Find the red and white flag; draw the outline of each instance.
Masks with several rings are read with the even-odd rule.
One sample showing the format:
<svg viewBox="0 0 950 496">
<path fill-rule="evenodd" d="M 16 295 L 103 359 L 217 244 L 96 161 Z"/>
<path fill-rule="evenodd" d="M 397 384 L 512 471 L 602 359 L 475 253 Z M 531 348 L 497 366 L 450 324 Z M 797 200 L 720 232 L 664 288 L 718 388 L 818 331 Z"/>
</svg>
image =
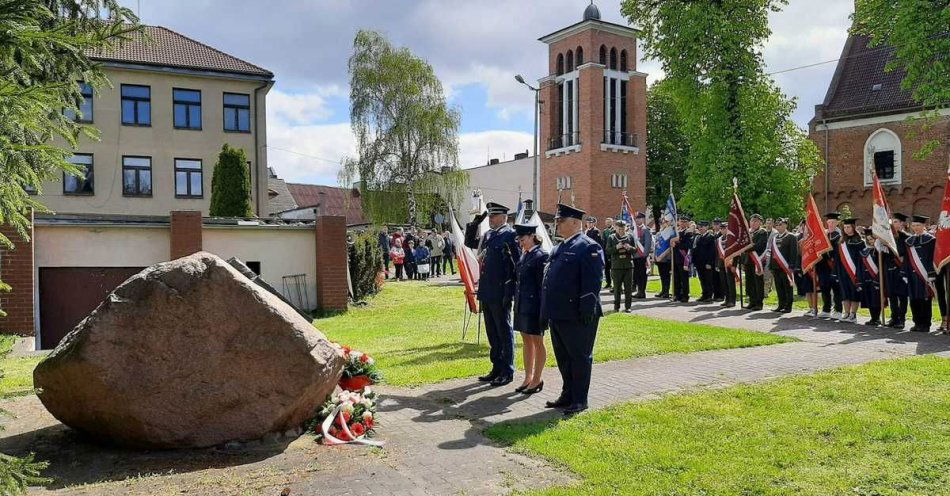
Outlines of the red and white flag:
<svg viewBox="0 0 950 496">
<path fill-rule="evenodd" d="M 898 255 L 897 243 L 894 236 L 894 232 L 891 223 L 891 213 L 882 187 L 876 173 L 872 173 L 873 181 L 873 213 L 872 232 L 876 238 L 882 242 L 893 254 Z"/>
<path fill-rule="evenodd" d="M 948 171 L 948 176 L 941 210 L 937 224 L 936 242 L 934 254 L 934 264 L 935 270 L 939 273 L 944 266 L 950 262 L 950 171 Z"/>
<path fill-rule="evenodd" d="M 822 255 L 832 250 L 831 244 L 826 231 L 823 225 L 818 208 L 813 196 L 809 195 L 806 205 L 806 216 L 804 230 L 804 234 L 800 242 L 801 260 L 803 272 L 811 272 L 821 259 Z"/>
<path fill-rule="evenodd" d="M 789 263 L 779 249 L 777 242 L 777 236 L 773 236 L 771 242 L 771 254 L 772 258 L 779 266 L 786 275 L 791 286 L 794 286 L 794 275 Z"/>
<path fill-rule="evenodd" d="M 450 208 L 451 227 L 452 229 L 452 240 L 455 246 L 455 253 L 461 279 L 465 289 L 464 291 L 470 313 L 478 313 L 478 306 L 475 297 L 480 274 L 479 262 L 473 250 L 464 244 L 465 235 L 459 224 L 451 207 Z"/>
</svg>

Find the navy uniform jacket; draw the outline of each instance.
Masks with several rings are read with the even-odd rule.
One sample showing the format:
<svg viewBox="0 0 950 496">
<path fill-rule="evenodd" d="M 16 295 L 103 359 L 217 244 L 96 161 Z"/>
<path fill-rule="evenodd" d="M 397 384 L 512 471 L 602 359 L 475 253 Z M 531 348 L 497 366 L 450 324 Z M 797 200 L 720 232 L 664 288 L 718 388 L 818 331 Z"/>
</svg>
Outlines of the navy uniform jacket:
<svg viewBox="0 0 950 496">
<path fill-rule="evenodd" d="M 838 247 L 842 238 L 842 232 L 838 228 L 827 234 L 830 242 L 831 250 L 822 255 L 821 259 L 816 266 L 816 271 L 819 281 L 820 287 L 835 286 L 838 282 L 838 270 L 839 258 Z"/>
<path fill-rule="evenodd" d="M 513 297 L 515 288 L 515 268 L 521 251 L 516 242 L 514 229 L 506 224 L 495 230 L 491 230 L 485 233 L 482 245 L 484 252 L 484 259 L 482 263 L 478 288 L 478 300 L 488 302 L 500 302 L 507 298 Z"/>
<path fill-rule="evenodd" d="M 716 236 L 708 231 L 706 233 L 695 237 L 692 260 L 697 267 L 704 267 L 709 264 L 710 268 L 716 264 L 717 254 L 716 242 L 718 241 Z"/>
<path fill-rule="evenodd" d="M 928 278 L 932 278 L 936 277 L 933 260 L 936 243 L 936 238 L 932 235 L 926 232 L 922 234 L 909 236 L 906 242 L 908 249 L 908 256 L 911 257 L 910 250 L 915 250 L 922 264 Z M 914 269 L 911 261 L 908 258 L 905 262 L 905 266 L 909 283 L 908 286 L 908 294 L 911 299 L 930 299 L 928 285 L 917 274 Z"/>
<path fill-rule="evenodd" d="M 551 320 L 579 320 L 586 315 L 602 315 L 600 291 L 604 274 L 604 264 L 603 251 L 600 245 L 582 233 L 566 240 L 554 248 L 549 260 L 549 264 L 544 276 L 542 290 L 542 309 L 541 314 L 542 324 Z"/>
<path fill-rule="evenodd" d="M 541 309 L 541 292 L 546 264 L 550 256 L 536 245 L 532 250 L 522 254 L 517 265 L 517 290 L 515 296 L 515 313 L 538 316 Z"/>
<path fill-rule="evenodd" d="M 687 230 L 679 231 L 679 240 L 673 250 L 673 260 L 675 264 L 674 268 L 682 268 L 685 264 L 685 258 L 684 256 L 688 251 L 693 249 L 694 238 L 694 234 Z"/>
<path fill-rule="evenodd" d="M 900 230 L 895 237 L 896 245 L 900 259 L 899 261 L 890 250 L 884 251 L 883 258 L 885 271 L 885 283 L 888 296 L 896 296 L 903 297 L 908 295 L 908 277 L 905 269 L 909 262 L 907 256 L 907 241 L 910 235 Z"/>
</svg>

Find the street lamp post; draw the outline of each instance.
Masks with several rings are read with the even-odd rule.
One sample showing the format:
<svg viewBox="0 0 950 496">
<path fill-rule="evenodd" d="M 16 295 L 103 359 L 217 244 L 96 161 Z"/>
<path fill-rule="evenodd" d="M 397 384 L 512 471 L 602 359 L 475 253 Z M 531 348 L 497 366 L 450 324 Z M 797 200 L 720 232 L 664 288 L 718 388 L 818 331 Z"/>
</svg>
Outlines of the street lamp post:
<svg viewBox="0 0 950 496">
<path fill-rule="evenodd" d="M 540 89 L 529 85 L 520 74 L 515 76 L 516 81 L 524 85 L 534 92 L 535 99 L 534 104 L 534 127 L 533 146 L 534 156 L 533 179 L 533 197 L 535 204 L 535 209 L 541 210 L 539 178 L 540 173 L 539 148 L 539 128 L 540 98 Z"/>
</svg>

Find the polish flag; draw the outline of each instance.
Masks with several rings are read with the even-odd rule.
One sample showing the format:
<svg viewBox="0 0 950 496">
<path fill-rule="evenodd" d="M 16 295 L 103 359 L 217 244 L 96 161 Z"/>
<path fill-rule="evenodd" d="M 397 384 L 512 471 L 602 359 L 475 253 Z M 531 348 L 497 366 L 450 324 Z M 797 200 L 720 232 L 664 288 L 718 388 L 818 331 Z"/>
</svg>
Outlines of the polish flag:
<svg viewBox="0 0 950 496">
<path fill-rule="evenodd" d="M 936 244 L 934 254 L 934 263 L 935 269 L 938 273 L 948 263 L 950 263 L 950 171 L 948 171 L 948 176 L 941 210 L 938 222 L 938 227 L 936 235 Z"/>
<path fill-rule="evenodd" d="M 882 187 L 876 174 L 872 174 L 873 180 L 873 214 L 872 231 L 875 237 L 894 254 L 898 255 L 898 250 L 891 222 L 891 213 Z"/>
<path fill-rule="evenodd" d="M 459 224 L 451 207 L 449 207 L 450 213 L 453 242 L 455 245 L 456 259 L 461 279 L 463 283 L 465 296 L 468 304 L 469 311 L 473 313 L 478 313 L 478 307 L 475 296 L 480 274 L 478 259 L 472 249 L 464 244 L 465 236 Z"/>
</svg>

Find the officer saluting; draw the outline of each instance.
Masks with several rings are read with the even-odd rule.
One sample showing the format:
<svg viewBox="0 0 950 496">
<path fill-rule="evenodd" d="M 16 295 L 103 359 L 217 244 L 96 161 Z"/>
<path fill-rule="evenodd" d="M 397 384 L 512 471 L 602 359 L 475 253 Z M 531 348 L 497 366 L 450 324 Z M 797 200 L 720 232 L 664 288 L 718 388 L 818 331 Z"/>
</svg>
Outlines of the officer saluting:
<svg viewBox="0 0 950 496">
<path fill-rule="evenodd" d="M 554 352 L 563 383 L 563 388 L 559 399 L 545 403 L 547 408 L 564 408 L 564 415 L 576 414 L 588 408 L 588 395 L 593 359 L 592 353 L 598 324 L 602 311 L 599 295 L 604 271 L 604 261 L 602 247 L 583 233 L 584 211 L 559 203 L 556 224 L 557 233 L 565 239 L 551 254 L 543 282 L 541 320 L 550 324 Z"/>
<path fill-rule="evenodd" d="M 515 290 L 516 266 L 520 253 L 517 243 L 514 229 L 507 224 L 508 207 L 495 203 L 486 204 L 488 212 L 490 230 L 486 232 L 480 242 L 481 270 L 477 294 L 484 315 L 486 332 L 489 341 L 492 369 L 489 374 L 478 378 L 482 382 L 490 382 L 494 386 L 501 386 L 512 382 L 514 373 L 514 336 L 511 319 L 512 303 Z"/>
</svg>

